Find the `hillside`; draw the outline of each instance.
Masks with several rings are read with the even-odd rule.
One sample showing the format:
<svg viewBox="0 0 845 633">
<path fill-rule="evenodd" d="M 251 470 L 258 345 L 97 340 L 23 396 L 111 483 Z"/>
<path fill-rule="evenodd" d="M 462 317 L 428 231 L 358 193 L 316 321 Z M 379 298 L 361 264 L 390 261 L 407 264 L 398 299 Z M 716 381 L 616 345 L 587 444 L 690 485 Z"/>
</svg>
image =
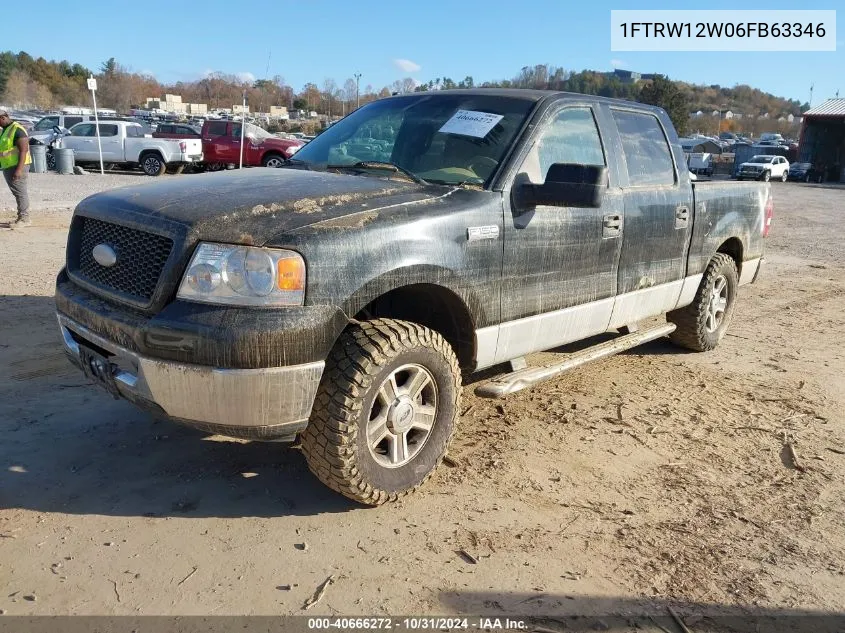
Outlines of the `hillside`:
<svg viewBox="0 0 845 633">
<path fill-rule="evenodd" d="M 247 90 L 249 102 L 259 111 L 273 103 L 326 111 L 338 114 L 349 110 L 355 98 L 355 82 L 347 78 L 341 90 L 333 79 L 324 80 L 322 90 L 314 83 L 307 83 L 299 92 L 285 84 L 283 78 L 262 79 L 249 84 L 232 75 L 213 73 L 196 81 L 162 84 L 153 77 L 129 71 L 112 58 L 104 62 L 96 75 L 100 80 L 99 100 L 102 106 L 123 110 L 143 103 L 147 97 L 171 93 L 182 94 L 185 101 L 209 103 L 209 107 L 229 107 L 240 100 L 243 91 Z M 472 87 L 511 87 L 560 90 L 656 103 L 665 106 L 663 101 L 644 97 L 644 88 L 650 84 L 654 75 L 639 75 L 625 71 L 602 72 L 589 70 L 574 72 L 550 65 L 525 66 L 515 78 L 476 83 L 470 75 L 457 82 L 449 78 L 438 78 L 419 85 L 408 77 L 379 90 L 361 85 L 361 101 L 365 102 L 395 92 Z M 47 108 L 65 105 L 87 104 L 89 98 L 84 80 L 92 72 L 83 66 L 66 61 L 48 61 L 42 58 L 34 58 L 25 52 L 15 53 L 0 52 L 0 101 L 10 106 L 23 105 Z M 748 115 L 768 114 L 773 118 L 789 114 L 798 115 L 809 106 L 796 100 L 779 97 L 745 85 L 730 87 L 694 85 L 678 80 L 670 81 L 672 108 L 667 107 L 679 131 L 684 132 L 688 122 L 683 114 L 697 111 L 730 110 Z"/>
</svg>

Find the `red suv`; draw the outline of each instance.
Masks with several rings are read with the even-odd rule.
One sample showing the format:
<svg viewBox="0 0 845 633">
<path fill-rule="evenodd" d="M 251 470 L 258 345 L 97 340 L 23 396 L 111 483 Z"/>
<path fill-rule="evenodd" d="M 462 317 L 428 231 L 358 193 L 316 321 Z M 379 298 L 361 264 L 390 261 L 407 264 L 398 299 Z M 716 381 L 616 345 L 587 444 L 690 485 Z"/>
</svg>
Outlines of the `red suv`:
<svg viewBox="0 0 845 633">
<path fill-rule="evenodd" d="M 259 127 L 248 123 L 245 132 L 243 147 L 243 165 L 250 166 L 281 167 L 286 159 L 291 157 L 304 143 L 296 140 L 284 139 L 276 137 Z M 205 163 L 211 170 L 229 164 L 240 164 L 241 123 L 230 121 L 213 121 L 203 123 L 201 136 Z"/>
</svg>

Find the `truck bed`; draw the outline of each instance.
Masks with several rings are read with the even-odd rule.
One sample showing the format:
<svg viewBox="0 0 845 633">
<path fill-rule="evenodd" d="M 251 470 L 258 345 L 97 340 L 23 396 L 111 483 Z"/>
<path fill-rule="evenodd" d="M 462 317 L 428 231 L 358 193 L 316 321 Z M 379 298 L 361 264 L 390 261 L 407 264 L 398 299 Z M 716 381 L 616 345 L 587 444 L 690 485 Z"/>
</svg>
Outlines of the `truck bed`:
<svg viewBox="0 0 845 633">
<path fill-rule="evenodd" d="M 695 205 L 694 224 L 689 253 L 687 275 L 703 273 L 713 252 L 718 248 L 725 235 L 737 235 L 741 241 L 741 262 L 761 258 L 763 249 L 762 224 L 764 220 L 764 209 L 770 193 L 769 183 L 722 181 L 697 181 L 693 183 Z"/>
</svg>

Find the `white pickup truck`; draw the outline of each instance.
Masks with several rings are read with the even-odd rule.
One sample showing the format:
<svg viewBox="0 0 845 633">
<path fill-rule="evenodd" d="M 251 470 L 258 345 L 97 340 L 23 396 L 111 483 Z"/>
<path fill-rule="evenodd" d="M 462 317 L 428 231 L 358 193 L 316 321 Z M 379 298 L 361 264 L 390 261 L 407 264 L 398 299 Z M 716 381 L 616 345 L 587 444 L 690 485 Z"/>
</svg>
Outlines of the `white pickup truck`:
<svg viewBox="0 0 845 633">
<path fill-rule="evenodd" d="M 102 159 L 104 164 L 114 164 L 138 166 L 149 176 L 159 176 L 169 168 L 179 170 L 187 164 L 201 162 L 203 158 L 201 139 L 158 139 L 145 136 L 144 127 L 137 123 L 120 121 L 99 122 L 100 142 L 102 149 Z M 76 163 L 99 162 L 96 124 L 92 122 L 83 122 L 75 125 L 70 129 L 70 134 L 62 139 L 61 147 L 74 149 Z"/>
</svg>

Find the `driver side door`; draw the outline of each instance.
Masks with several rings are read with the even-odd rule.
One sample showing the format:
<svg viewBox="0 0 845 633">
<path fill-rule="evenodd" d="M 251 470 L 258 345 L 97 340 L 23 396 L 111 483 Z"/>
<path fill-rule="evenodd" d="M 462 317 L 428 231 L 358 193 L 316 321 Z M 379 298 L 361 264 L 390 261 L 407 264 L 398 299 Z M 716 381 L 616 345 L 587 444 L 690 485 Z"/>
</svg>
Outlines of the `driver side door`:
<svg viewBox="0 0 845 633">
<path fill-rule="evenodd" d="M 98 161 L 99 157 L 96 142 L 96 131 L 94 127 L 94 123 L 80 123 L 73 127 L 70 135 L 63 138 L 62 143 L 62 148 L 74 149 L 74 157 L 77 162 L 83 162 Z"/>
<path fill-rule="evenodd" d="M 604 142 L 598 126 L 603 114 L 595 104 L 567 101 L 546 115 L 516 176 L 510 193 L 505 199 L 504 258 L 500 325 L 495 362 L 502 362 L 536 351 L 548 349 L 606 331 L 612 312 L 616 289 L 624 211 L 624 199 L 616 181 L 617 170 L 611 166 L 608 171 L 609 182 L 600 208 L 541 206 L 521 208 L 513 192 L 522 183 L 542 184 L 551 164 L 568 163 L 608 166 L 608 144 Z"/>
</svg>

